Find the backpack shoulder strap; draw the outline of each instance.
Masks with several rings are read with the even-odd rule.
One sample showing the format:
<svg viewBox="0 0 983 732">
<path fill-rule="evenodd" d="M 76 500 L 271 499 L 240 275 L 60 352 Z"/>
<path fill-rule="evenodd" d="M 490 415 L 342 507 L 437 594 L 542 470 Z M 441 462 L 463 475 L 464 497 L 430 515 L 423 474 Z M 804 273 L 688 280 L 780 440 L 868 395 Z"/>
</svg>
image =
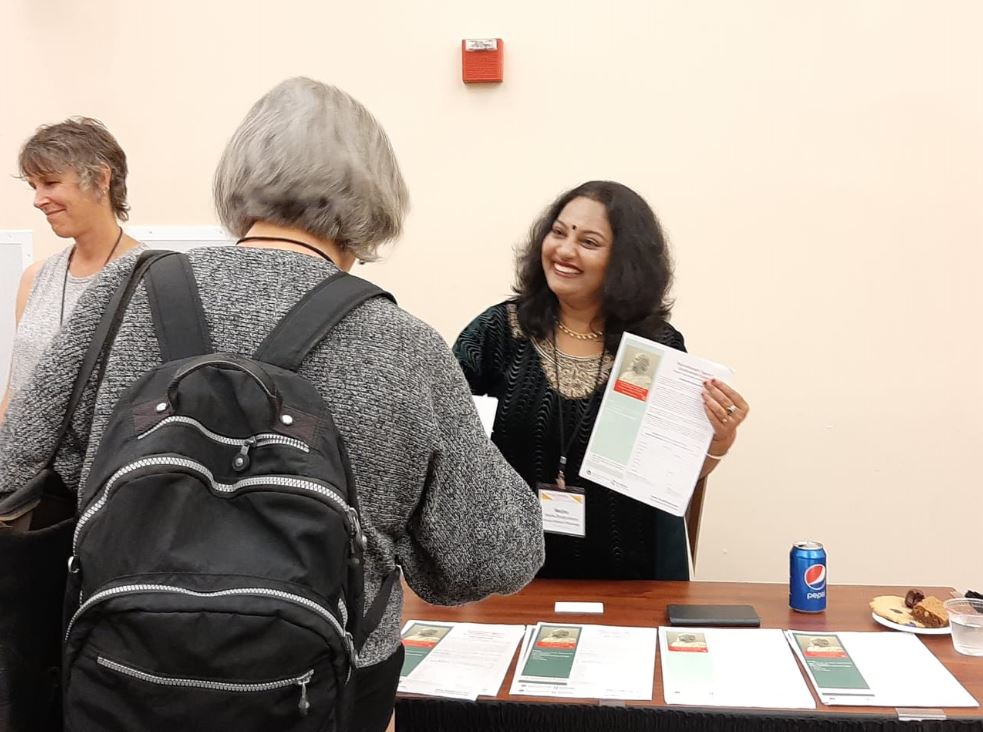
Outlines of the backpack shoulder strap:
<svg viewBox="0 0 983 732">
<path fill-rule="evenodd" d="M 196 281 L 187 256 L 182 253 L 174 253 L 156 261 L 146 274 L 145 282 L 149 303 L 163 363 L 212 352 L 212 345 Z"/>
<path fill-rule="evenodd" d="M 62 442 L 66 435 L 86 387 L 103 355 L 112 344 L 134 290 L 152 264 L 172 255 L 172 252 L 149 250 L 140 254 L 129 274 L 121 281 L 106 307 L 93 335 L 75 380 L 71 394 L 54 442 L 54 446 L 47 457 L 44 465 L 51 467 Z"/>
<path fill-rule="evenodd" d="M 371 633 L 376 629 L 381 621 L 395 586 L 402 574 L 400 566 L 398 564 L 384 579 L 374 600 L 369 608 L 358 622 L 353 633 L 353 639 L 356 650 L 360 652 Z"/>
<path fill-rule="evenodd" d="M 252 358 L 295 372 L 305 357 L 339 321 L 359 305 L 372 297 L 382 296 L 396 302 L 392 295 L 365 280 L 339 271 L 308 291 L 278 323 L 257 349 Z"/>
</svg>

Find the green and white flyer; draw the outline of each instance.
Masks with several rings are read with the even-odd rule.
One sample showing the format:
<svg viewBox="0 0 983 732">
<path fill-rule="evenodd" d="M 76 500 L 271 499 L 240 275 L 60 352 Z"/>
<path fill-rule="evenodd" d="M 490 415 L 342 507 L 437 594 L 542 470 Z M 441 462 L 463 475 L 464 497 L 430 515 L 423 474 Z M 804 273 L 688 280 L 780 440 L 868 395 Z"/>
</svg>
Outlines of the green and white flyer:
<svg viewBox="0 0 983 732">
<path fill-rule="evenodd" d="M 563 684 L 568 681 L 572 670 L 582 627 L 573 625 L 540 625 L 529 650 L 520 674 L 526 678 L 541 679 Z"/>
<path fill-rule="evenodd" d="M 407 620 L 401 633 L 405 656 L 398 688 L 399 692 L 473 700 L 480 696 L 493 696 L 498 693 L 514 655 L 516 647 L 525 634 L 525 626 Z"/>
<path fill-rule="evenodd" d="M 611 626 L 540 623 L 529 628 L 525 637 L 510 692 L 515 695 L 549 697 L 648 700 L 652 698 L 654 668 L 658 636 L 657 629 Z"/>
<path fill-rule="evenodd" d="M 622 338 L 580 470 L 580 476 L 676 516 L 684 515 L 714 433 L 705 413 L 702 395 L 705 379 L 716 378 L 729 382 L 734 374 L 730 368 L 628 333 Z"/>
<path fill-rule="evenodd" d="M 856 690 L 871 691 L 869 687 L 853 660 L 844 648 L 838 636 L 832 633 L 814 634 L 794 633 L 795 641 L 799 648 L 801 655 L 818 689 Z"/>
<path fill-rule="evenodd" d="M 417 622 L 407 628 L 402 635 L 402 641 L 404 648 L 404 661 L 400 676 L 407 677 L 416 669 L 437 646 L 440 642 L 451 630 L 453 626 Z"/>
<path fill-rule="evenodd" d="M 915 634 L 890 631 L 856 632 L 812 632 L 791 630 L 786 632 L 787 640 L 823 703 L 829 705 L 903 707 L 979 707 L 977 702 Z"/>
<path fill-rule="evenodd" d="M 815 709 L 815 704 L 781 629 L 741 629 L 661 627 L 659 631 L 664 695 L 667 704 L 703 706 L 750 707 L 781 709 Z"/>
</svg>

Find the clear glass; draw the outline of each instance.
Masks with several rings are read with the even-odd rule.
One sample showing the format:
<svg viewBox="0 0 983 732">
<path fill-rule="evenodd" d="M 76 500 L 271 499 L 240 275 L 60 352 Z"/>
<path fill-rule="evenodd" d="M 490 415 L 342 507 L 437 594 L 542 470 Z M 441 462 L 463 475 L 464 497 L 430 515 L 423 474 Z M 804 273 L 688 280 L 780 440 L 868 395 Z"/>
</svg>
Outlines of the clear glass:
<svg viewBox="0 0 983 732">
<path fill-rule="evenodd" d="M 945 601 L 944 606 L 949 616 L 953 646 L 958 653 L 973 656 L 983 656 L 983 600 L 971 598 L 954 598 Z"/>
</svg>

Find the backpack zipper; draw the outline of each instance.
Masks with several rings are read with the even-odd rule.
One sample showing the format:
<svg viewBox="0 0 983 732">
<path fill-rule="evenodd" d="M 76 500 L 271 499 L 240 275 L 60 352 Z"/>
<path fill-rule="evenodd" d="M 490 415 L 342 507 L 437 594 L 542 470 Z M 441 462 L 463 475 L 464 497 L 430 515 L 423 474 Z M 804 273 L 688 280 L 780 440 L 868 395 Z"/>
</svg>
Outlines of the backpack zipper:
<svg viewBox="0 0 983 732">
<path fill-rule="evenodd" d="M 348 623 L 348 613 L 347 606 L 344 601 L 343 597 L 339 596 L 337 603 L 338 610 L 341 621 L 346 627 Z"/>
<path fill-rule="evenodd" d="M 171 687 L 195 688 L 236 693 L 260 693 L 295 686 L 299 686 L 301 694 L 298 704 L 298 710 L 302 716 L 306 716 L 310 708 L 307 692 L 307 687 L 314 675 L 313 669 L 297 677 L 268 682 L 246 683 L 219 682 L 198 679 L 163 676 L 148 673 L 98 655 L 97 664 L 114 671 L 149 683 Z"/>
<path fill-rule="evenodd" d="M 128 473 L 147 467 L 173 466 L 183 468 L 197 473 L 207 481 L 215 491 L 231 494 L 243 488 L 259 485 L 301 489 L 325 498 L 346 517 L 349 528 L 349 533 L 353 541 L 358 541 L 364 548 L 366 541 L 361 529 L 356 511 L 330 489 L 312 480 L 276 475 L 250 477 L 231 484 L 218 483 L 209 469 L 196 461 L 185 458 L 169 456 L 151 456 L 126 465 L 116 471 L 104 485 L 99 498 L 82 513 L 76 525 L 73 540 L 73 556 L 77 551 L 82 529 L 106 503 L 114 486 Z"/>
<path fill-rule="evenodd" d="M 242 447 L 247 444 L 253 447 L 260 447 L 273 444 L 293 447 L 306 453 L 310 451 L 310 447 L 303 441 L 275 433 L 261 433 L 245 438 L 234 438 L 214 432 L 193 418 L 179 415 L 174 415 L 164 419 L 152 427 L 137 436 L 138 440 L 143 439 L 164 426 L 177 423 L 191 426 L 213 441 L 222 444 L 237 447 Z"/>
<path fill-rule="evenodd" d="M 166 593 L 185 595 L 204 599 L 221 597 L 240 596 L 269 597 L 291 603 L 314 612 L 327 621 L 342 640 L 349 660 L 349 678 L 357 660 L 357 654 L 351 634 L 344 630 L 339 622 L 329 610 L 317 603 L 302 596 L 278 590 L 257 587 L 247 588 L 234 588 L 211 592 L 199 592 L 176 586 L 157 584 L 132 584 L 118 586 L 97 592 L 87 599 L 76 611 L 69 622 L 65 635 L 66 644 L 76 623 L 87 610 L 108 599 L 131 594 Z"/>
</svg>

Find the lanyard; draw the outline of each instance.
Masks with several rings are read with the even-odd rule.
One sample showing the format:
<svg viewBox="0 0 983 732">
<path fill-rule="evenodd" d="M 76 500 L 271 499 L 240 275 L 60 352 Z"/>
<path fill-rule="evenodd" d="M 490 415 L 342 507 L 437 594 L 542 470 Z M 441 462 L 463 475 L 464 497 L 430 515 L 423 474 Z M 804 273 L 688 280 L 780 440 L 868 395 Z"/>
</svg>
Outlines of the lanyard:
<svg viewBox="0 0 983 732">
<path fill-rule="evenodd" d="M 300 246 L 311 251 L 329 262 L 337 266 L 333 259 L 329 255 L 318 248 L 308 243 L 290 238 L 274 236 L 257 236 L 246 236 L 237 240 L 236 245 L 246 242 L 253 241 L 276 241 L 288 243 Z"/>
<path fill-rule="evenodd" d="M 554 333 L 551 341 L 554 361 L 559 422 L 560 455 L 556 481 L 557 488 L 563 489 L 565 485 L 565 471 L 567 463 L 567 455 L 583 425 L 596 397 L 602 378 L 604 358 L 604 349 L 599 356 L 594 388 L 569 440 L 565 439 L 565 425 L 563 411 L 563 404 L 564 398 L 561 392 L 559 361 L 559 354 L 556 343 L 556 337 Z"/>
<path fill-rule="evenodd" d="M 63 284 L 60 303 L 59 327 L 64 324 L 65 306 L 66 293 L 70 267 L 75 251 L 75 245 L 74 245 L 69 253 L 63 280 Z M 120 225 L 118 234 L 114 244 L 100 270 L 105 268 L 115 253 L 120 243 L 123 233 L 122 227 Z"/>
</svg>

